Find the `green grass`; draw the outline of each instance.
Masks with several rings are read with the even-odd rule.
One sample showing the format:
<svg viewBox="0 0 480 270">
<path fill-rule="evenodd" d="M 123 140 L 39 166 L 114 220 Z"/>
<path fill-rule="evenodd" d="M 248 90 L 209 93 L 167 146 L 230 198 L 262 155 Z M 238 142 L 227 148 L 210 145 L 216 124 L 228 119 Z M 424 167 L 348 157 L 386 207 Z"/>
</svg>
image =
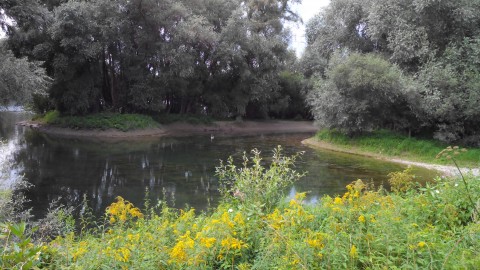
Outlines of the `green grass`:
<svg viewBox="0 0 480 270">
<path fill-rule="evenodd" d="M 61 116 L 58 111 L 53 111 L 46 113 L 44 117 L 39 119 L 41 121 L 47 124 L 63 127 L 77 129 L 98 129 L 102 130 L 111 129 L 115 129 L 123 131 L 137 130 L 142 129 L 158 127 L 159 123 L 149 116 L 137 114 L 124 114 L 102 113 L 83 116 Z"/>
<path fill-rule="evenodd" d="M 451 161 L 436 159 L 435 156 L 449 145 L 437 141 L 431 140 L 412 138 L 389 131 L 383 130 L 355 137 L 350 137 L 345 135 L 340 132 L 333 130 L 322 130 L 317 133 L 315 137 L 316 139 L 337 145 L 349 147 L 354 147 L 359 150 L 387 156 L 405 158 L 411 160 L 433 163 L 444 164 L 451 164 Z M 480 149 L 476 148 L 471 149 L 455 158 L 461 166 L 478 166 L 480 162 Z"/>
</svg>

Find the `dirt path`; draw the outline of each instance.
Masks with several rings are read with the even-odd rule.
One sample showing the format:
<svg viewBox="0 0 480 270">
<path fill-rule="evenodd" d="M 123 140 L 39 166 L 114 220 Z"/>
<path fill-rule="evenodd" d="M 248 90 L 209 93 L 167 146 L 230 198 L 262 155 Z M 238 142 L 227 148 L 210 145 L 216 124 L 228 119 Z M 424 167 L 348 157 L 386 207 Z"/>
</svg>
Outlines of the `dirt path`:
<svg viewBox="0 0 480 270">
<path fill-rule="evenodd" d="M 402 159 L 398 158 L 394 158 L 374 153 L 368 152 L 363 151 L 353 147 L 344 147 L 317 140 L 313 138 L 308 138 L 310 139 L 303 140 L 302 143 L 303 144 L 313 148 L 323 149 L 338 152 L 353 154 L 383 160 L 389 161 L 402 164 L 415 166 L 437 171 L 441 172 L 444 176 L 458 176 L 460 171 L 454 166 L 440 165 L 421 162 L 416 162 Z M 461 168 L 462 173 L 466 174 L 470 173 L 477 176 L 480 175 L 480 169 Z"/>
<path fill-rule="evenodd" d="M 184 123 L 178 123 L 163 125 L 158 128 L 152 128 L 140 130 L 128 131 L 125 132 L 113 129 L 105 130 L 79 130 L 68 128 L 63 128 L 47 125 L 33 121 L 24 121 L 17 124 L 27 126 L 46 134 L 67 137 L 100 138 L 134 139 L 136 138 L 157 137 L 169 135 L 176 136 L 185 136 L 198 134 L 227 135 L 250 135 L 270 133 L 280 133 L 315 132 L 318 130 L 311 121 L 276 121 L 244 121 L 240 122 L 234 121 L 218 121 L 208 125 L 195 125 Z"/>
</svg>

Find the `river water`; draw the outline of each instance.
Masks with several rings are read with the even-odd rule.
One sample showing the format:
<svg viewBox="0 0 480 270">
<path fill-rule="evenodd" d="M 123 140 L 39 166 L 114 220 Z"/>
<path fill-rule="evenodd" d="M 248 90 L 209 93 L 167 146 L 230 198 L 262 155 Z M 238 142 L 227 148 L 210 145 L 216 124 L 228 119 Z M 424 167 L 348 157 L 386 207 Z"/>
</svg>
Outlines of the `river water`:
<svg viewBox="0 0 480 270">
<path fill-rule="evenodd" d="M 45 212 L 50 202 L 60 198 L 61 203 L 79 206 L 85 195 L 93 210 L 99 215 L 117 196 L 121 196 L 139 206 L 143 205 L 147 188 L 151 201 L 165 200 L 172 206 L 181 208 L 187 205 L 203 210 L 215 205 L 219 202 L 218 181 L 214 171 L 220 159 L 225 160 L 232 155 L 239 163 L 243 153 L 257 147 L 268 160 L 276 146 L 282 145 L 287 155 L 302 151 L 306 152 L 295 166 L 298 171 L 307 172 L 306 176 L 285 191 L 290 197 L 297 192 L 308 192 L 307 201 L 314 203 L 326 194 L 330 195 L 343 194 L 346 185 L 357 179 L 372 181 L 377 185 L 387 185 L 388 173 L 405 169 L 402 165 L 346 154 L 316 150 L 303 146 L 300 142 L 313 134 L 262 134 L 238 137 L 216 135 L 213 140 L 208 136 L 167 137 L 120 141 L 65 138 L 46 135 L 14 123 L 30 118 L 27 113 L 17 112 L 0 112 L 0 137 L 7 141 L 1 147 L 2 156 L 0 162 L 7 162 L 7 156 L 12 160 L 12 164 L 2 177 L 4 186 L 20 175 L 33 185 L 26 194 L 35 215 L 40 218 Z M 424 181 L 434 176 L 434 172 L 418 168 L 414 170 L 420 181 Z"/>
</svg>

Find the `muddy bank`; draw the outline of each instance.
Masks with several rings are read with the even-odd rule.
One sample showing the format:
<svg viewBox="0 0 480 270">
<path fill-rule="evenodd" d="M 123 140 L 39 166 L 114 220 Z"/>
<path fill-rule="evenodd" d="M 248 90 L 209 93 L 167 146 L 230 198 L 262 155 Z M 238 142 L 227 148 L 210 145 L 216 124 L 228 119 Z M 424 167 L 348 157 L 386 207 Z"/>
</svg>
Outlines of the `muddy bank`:
<svg viewBox="0 0 480 270">
<path fill-rule="evenodd" d="M 113 129 L 103 130 L 93 129 L 95 130 L 83 130 L 57 127 L 33 121 L 24 121 L 17 124 L 31 128 L 46 134 L 67 137 L 101 138 L 133 139 L 138 138 L 168 136 L 185 136 L 199 134 L 226 135 L 247 135 L 283 133 L 295 133 L 310 132 L 314 133 L 318 130 L 311 121 L 244 121 L 240 122 L 234 121 L 218 121 L 208 125 L 196 125 L 185 123 L 175 123 L 166 125 L 162 125 L 158 128 L 150 128 L 139 130 L 134 130 L 125 132 Z"/>
</svg>

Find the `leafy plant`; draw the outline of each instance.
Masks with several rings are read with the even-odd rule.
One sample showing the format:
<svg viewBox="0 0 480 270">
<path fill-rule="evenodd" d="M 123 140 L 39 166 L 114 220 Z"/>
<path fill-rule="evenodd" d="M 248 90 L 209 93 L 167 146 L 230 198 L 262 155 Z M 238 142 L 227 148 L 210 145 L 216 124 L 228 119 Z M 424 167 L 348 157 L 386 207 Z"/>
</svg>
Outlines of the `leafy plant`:
<svg viewBox="0 0 480 270">
<path fill-rule="evenodd" d="M 444 157 L 452 161 L 457 169 L 460 175 L 462 182 L 464 185 L 466 191 L 466 195 L 469 200 L 470 203 L 474 213 L 475 213 L 477 217 L 480 216 L 477 207 L 477 205 L 472 198 L 472 194 L 469 188 L 469 186 L 463 173 L 458 165 L 458 164 L 455 157 L 460 155 L 462 153 L 467 152 L 467 148 L 461 148 L 457 146 L 452 147 L 450 146 L 440 152 L 436 157 L 437 158 L 442 158 Z"/>
<path fill-rule="evenodd" d="M 216 168 L 216 173 L 220 179 L 222 186 L 220 191 L 229 202 L 231 200 L 240 203 L 259 206 L 264 209 L 270 209 L 276 205 L 283 196 L 283 190 L 290 185 L 302 177 L 305 173 L 299 173 L 293 169 L 296 159 L 304 153 L 300 152 L 289 157 L 283 155 L 281 146 L 278 146 L 273 152 L 272 160 L 268 167 L 264 167 L 262 163 L 261 153 L 256 149 L 252 150 L 252 156 L 248 158 L 244 152 L 242 167 L 237 167 L 232 157 L 230 157 L 225 165 L 221 160 L 220 166 Z"/>
<path fill-rule="evenodd" d="M 24 221 L 17 224 L 2 224 L 0 227 L 0 241 L 4 249 L 0 257 L 0 268 L 5 269 L 31 269 L 40 264 L 41 245 L 37 245 L 33 244 L 31 237 L 26 231 L 27 225 Z"/>
<path fill-rule="evenodd" d="M 390 184 L 392 191 L 396 193 L 404 193 L 411 189 L 415 186 L 416 183 L 414 182 L 415 176 L 412 172 L 413 168 L 409 165 L 406 169 L 400 172 L 393 172 L 388 174 L 389 179 L 387 180 Z"/>
</svg>

